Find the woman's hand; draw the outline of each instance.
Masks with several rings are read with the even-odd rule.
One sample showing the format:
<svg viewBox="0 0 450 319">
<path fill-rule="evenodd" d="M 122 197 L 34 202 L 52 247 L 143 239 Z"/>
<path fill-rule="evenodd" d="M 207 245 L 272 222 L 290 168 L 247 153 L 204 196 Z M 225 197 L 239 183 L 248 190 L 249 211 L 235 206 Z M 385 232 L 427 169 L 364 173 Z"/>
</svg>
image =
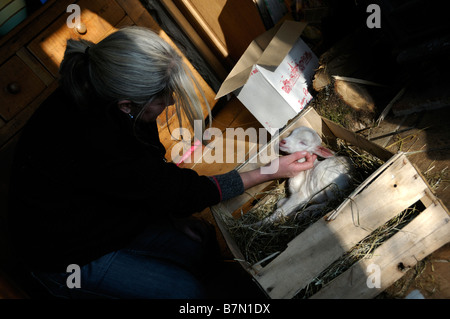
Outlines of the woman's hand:
<svg viewBox="0 0 450 319">
<path fill-rule="evenodd" d="M 308 152 L 303 151 L 301 152 L 295 152 L 295 153 L 280 157 L 274 160 L 270 165 L 274 165 L 275 161 L 278 161 L 278 169 L 275 173 L 271 174 L 272 179 L 286 178 L 290 178 L 296 176 L 301 172 L 313 168 L 314 162 L 317 158 L 317 156 Z M 301 159 L 305 159 L 305 162 L 297 162 Z"/>
<path fill-rule="evenodd" d="M 312 168 L 317 157 L 317 156 L 308 152 L 302 151 L 280 157 L 274 160 L 269 165 L 251 171 L 240 173 L 244 186 L 244 190 L 267 181 L 283 178 L 290 178 L 297 175 L 302 171 L 308 170 Z M 304 157 L 305 162 L 297 162 Z"/>
</svg>

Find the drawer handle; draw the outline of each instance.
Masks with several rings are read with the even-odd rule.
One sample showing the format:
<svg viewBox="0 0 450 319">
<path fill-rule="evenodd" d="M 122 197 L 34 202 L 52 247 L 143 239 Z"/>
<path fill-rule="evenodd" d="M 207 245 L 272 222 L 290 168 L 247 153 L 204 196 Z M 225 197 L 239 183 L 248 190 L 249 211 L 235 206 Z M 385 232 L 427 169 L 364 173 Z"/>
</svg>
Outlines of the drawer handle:
<svg viewBox="0 0 450 319">
<path fill-rule="evenodd" d="M 87 33 L 87 28 L 85 24 L 83 23 L 78 24 L 75 28 L 76 32 L 81 35 L 83 35 Z"/>
<path fill-rule="evenodd" d="M 7 92 L 14 95 L 20 93 L 21 89 L 21 88 L 18 82 L 12 82 L 8 84 L 6 88 Z"/>
</svg>

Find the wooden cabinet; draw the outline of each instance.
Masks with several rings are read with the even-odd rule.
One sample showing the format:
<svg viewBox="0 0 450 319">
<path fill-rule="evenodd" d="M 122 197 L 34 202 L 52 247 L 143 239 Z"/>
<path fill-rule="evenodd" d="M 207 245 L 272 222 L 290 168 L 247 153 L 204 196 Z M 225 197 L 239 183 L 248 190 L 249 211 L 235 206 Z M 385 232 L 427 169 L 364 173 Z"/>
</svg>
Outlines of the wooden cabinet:
<svg viewBox="0 0 450 319">
<path fill-rule="evenodd" d="M 45 85 L 33 71 L 30 67 L 26 65 L 24 61 L 15 55 L 5 62 L 0 68 L 0 85 L 3 89 L 0 93 L 0 100 L 2 101 L 0 105 L 0 115 L 5 121 L 9 121 L 21 111 L 41 93 L 45 89 Z"/>
<path fill-rule="evenodd" d="M 52 75 L 56 77 L 58 74 L 59 65 L 62 60 L 65 49 L 67 39 L 74 38 L 81 38 L 96 43 L 115 30 L 118 23 L 124 18 L 126 14 L 119 4 L 113 0 L 82 0 L 77 2 L 81 9 L 81 16 L 80 20 L 83 26 L 84 30 L 80 31 L 80 28 L 68 28 L 66 19 L 70 18 L 69 13 L 64 13 L 54 22 L 47 27 L 35 38 L 27 45 L 28 50 L 34 55 L 48 68 Z"/>
</svg>

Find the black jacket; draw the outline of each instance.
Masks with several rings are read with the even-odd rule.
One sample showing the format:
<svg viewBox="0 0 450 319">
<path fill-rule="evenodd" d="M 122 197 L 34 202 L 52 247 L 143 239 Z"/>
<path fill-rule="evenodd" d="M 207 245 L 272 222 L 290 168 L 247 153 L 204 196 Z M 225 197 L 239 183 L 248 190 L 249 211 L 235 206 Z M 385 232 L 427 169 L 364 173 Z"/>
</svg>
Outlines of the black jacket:
<svg viewBox="0 0 450 319">
<path fill-rule="evenodd" d="M 156 122 L 144 133 L 147 143 L 143 143 L 135 137 L 131 120 L 116 107 L 96 106 L 84 111 L 77 107 L 58 89 L 37 111 L 26 125 L 17 147 L 10 191 L 9 225 L 15 250 L 32 269 L 64 271 L 69 264 L 83 265 L 107 253 L 124 246 L 150 223 L 154 223 L 170 214 L 186 216 L 219 202 L 221 193 L 217 185 L 209 177 L 199 175 L 193 170 L 180 168 L 164 160 L 165 149 L 159 140 Z"/>
</svg>

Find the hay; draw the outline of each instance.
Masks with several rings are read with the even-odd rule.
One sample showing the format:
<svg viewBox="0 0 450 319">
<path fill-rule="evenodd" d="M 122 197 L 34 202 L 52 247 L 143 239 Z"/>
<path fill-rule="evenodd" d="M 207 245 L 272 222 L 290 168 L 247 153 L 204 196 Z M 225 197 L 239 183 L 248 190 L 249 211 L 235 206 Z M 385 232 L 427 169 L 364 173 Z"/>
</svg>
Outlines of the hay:
<svg viewBox="0 0 450 319">
<path fill-rule="evenodd" d="M 434 162 L 436 161 L 433 161 L 429 166 L 425 172 L 423 172 L 424 177 L 427 181 L 433 191 L 435 191 L 441 187 L 444 187 L 443 191 L 447 188 L 449 183 L 450 183 L 450 179 L 448 177 L 448 166 L 447 166 L 440 171 L 436 172 L 433 171 L 435 167 Z"/>
<path fill-rule="evenodd" d="M 276 181 L 270 190 L 256 195 L 255 198 L 262 198 L 247 212 L 241 211 L 239 218 L 233 218 L 228 214 L 220 211 L 218 215 L 222 220 L 245 258 L 245 261 L 251 265 L 264 265 L 275 257 L 284 250 L 289 242 L 312 224 L 335 208 L 358 186 L 382 165 L 382 161 L 370 154 L 356 147 L 348 145 L 342 140 L 337 139 L 337 155 L 344 155 L 350 157 L 355 168 L 353 179 L 352 187 L 345 192 L 312 217 L 308 215 L 299 221 L 295 216 L 300 216 L 306 207 L 301 208 L 293 217 L 274 224 L 264 224 L 257 226 L 253 225 L 273 213 L 276 207 L 278 201 L 286 196 L 285 180 Z"/>
<path fill-rule="evenodd" d="M 320 290 L 324 286 L 343 273 L 359 260 L 365 259 L 369 259 L 373 256 L 373 252 L 382 244 L 405 226 L 422 211 L 415 204 L 390 220 L 386 223 L 375 230 L 327 268 L 293 298 L 308 298 L 312 296 Z"/>
</svg>

